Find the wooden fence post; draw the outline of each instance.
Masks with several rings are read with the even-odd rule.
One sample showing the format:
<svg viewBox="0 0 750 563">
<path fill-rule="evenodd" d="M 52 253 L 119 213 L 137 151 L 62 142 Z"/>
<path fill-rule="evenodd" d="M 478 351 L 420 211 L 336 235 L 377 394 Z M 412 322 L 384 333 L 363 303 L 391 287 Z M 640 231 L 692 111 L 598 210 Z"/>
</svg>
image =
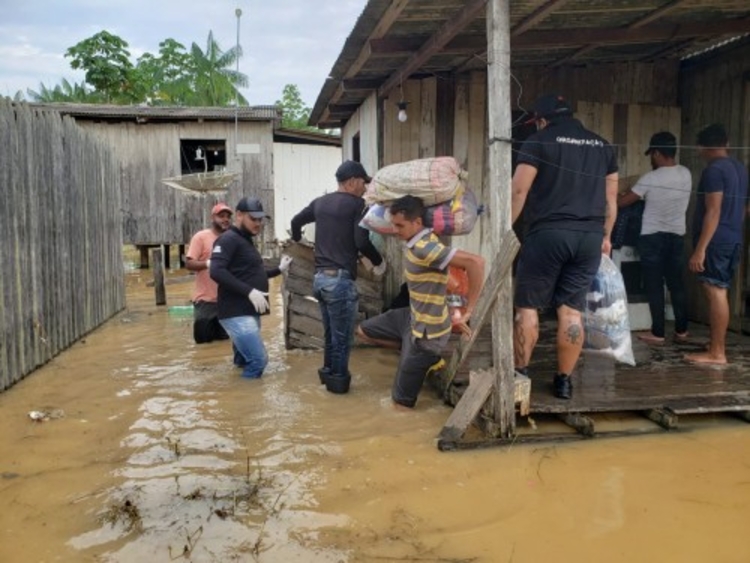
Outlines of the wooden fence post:
<svg viewBox="0 0 750 563">
<path fill-rule="evenodd" d="M 152 251 L 152 260 L 154 267 L 154 275 L 155 301 L 156 305 L 166 305 L 166 292 L 164 274 L 164 269 L 162 251 L 161 247 Z"/>
</svg>

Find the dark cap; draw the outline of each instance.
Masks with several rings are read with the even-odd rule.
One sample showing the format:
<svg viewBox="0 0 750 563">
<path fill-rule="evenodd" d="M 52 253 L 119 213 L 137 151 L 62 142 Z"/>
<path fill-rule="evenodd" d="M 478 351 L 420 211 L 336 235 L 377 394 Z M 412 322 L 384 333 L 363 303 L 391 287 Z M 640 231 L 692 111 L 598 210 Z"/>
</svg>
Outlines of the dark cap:
<svg viewBox="0 0 750 563">
<path fill-rule="evenodd" d="M 549 94 L 541 97 L 536 100 L 531 111 L 531 118 L 525 123 L 531 123 L 543 118 L 550 120 L 557 117 L 572 115 L 573 112 L 571 107 L 562 95 L 555 94 Z"/>
<path fill-rule="evenodd" d="M 373 179 L 367 174 L 362 164 L 358 162 L 350 160 L 345 160 L 338 168 L 335 174 L 336 179 L 340 184 L 352 178 L 363 178 L 367 184 Z"/>
<path fill-rule="evenodd" d="M 712 124 L 700 131 L 697 136 L 697 145 L 707 148 L 718 147 L 725 147 L 728 143 L 728 136 L 723 125 L 719 124 Z"/>
<path fill-rule="evenodd" d="M 674 156 L 676 153 L 677 142 L 675 137 L 672 133 L 665 131 L 664 131 L 653 134 L 649 142 L 649 145 L 644 154 L 649 155 L 652 151 L 657 150 L 666 156 Z"/>
<path fill-rule="evenodd" d="M 271 218 L 264 212 L 262 204 L 258 198 L 244 197 L 238 203 L 236 207 L 236 211 L 246 212 L 255 218 Z"/>
</svg>

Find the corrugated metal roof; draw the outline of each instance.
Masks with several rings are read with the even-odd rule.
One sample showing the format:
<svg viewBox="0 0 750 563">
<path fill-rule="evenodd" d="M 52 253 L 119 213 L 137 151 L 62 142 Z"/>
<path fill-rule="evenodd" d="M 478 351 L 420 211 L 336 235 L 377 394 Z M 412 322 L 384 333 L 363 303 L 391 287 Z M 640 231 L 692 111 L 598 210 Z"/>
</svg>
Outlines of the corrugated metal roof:
<svg viewBox="0 0 750 563">
<path fill-rule="evenodd" d="M 683 57 L 750 32 L 750 2 L 745 0 L 555 0 L 510 0 L 511 66 L 538 65 L 543 73 L 545 68 L 628 61 L 679 60 Z M 486 68 L 486 19 L 483 11 L 463 26 L 454 25 L 463 13 L 473 13 L 481 0 L 411 0 L 407 1 L 368 0 L 322 88 L 312 109 L 310 123 L 330 128 L 342 126 L 366 98 L 375 90 L 382 98 L 396 81 L 421 74 L 426 76 Z M 415 57 L 421 62 L 416 70 L 411 62 Z"/>
<path fill-rule="evenodd" d="M 49 103 L 47 104 L 29 104 L 31 107 L 54 110 L 73 117 L 110 119 L 125 118 L 156 120 L 199 120 L 197 119 L 224 121 L 233 121 L 236 115 L 237 119 L 243 121 L 272 121 L 281 119 L 281 112 L 274 106 L 242 106 L 236 109 L 232 107 L 207 107 L 139 106 L 59 103 Z"/>
</svg>

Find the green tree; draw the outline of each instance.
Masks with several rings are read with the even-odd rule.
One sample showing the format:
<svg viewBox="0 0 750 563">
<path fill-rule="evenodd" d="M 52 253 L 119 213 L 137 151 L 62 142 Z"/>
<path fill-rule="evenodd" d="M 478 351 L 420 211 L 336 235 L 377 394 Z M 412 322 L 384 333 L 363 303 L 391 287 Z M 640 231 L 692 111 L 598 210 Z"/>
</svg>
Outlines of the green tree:
<svg viewBox="0 0 750 563">
<path fill-rule="evenodd" d="M 317 128 L 309 126 L 308 123 L 311 112 L 311 108 L 305 105 L 300 93 L 298 86 L 294 84 L 288 84 L 284 86 L 281 100 L 277 101 L 275 105 L 282 110 L 282 126 L 288 128 L 295 129 L 319 131 Z"/>
<path fill-rule="evenodd" d="M 144 95 L 144 100 L 157 105 L 184 105 L 192 89 L 193 59 L 182 44 L 173 39 L 169 38 L 159 43 L 159 56 L 155 56 L 150 53 L 146 53 L 137 60 L 136 73 Z"/>
<path fill-rule="evenodd" d="M 136 82 L 137 77 L 127 49 L 128 43 L 119 37 L 104 30 L 70 47 L 64 55 L 71 58 L 71 68 L 85 71 L 85 81 L 103 96 L 105 102 L 128 102 L 137 101 L 139 88 Z"/>
<path fill-rule="evenodd" d="M 88 103 L 95 103 L 101 101 L 101 96 L 94 92 L 88 89 L 85 83 L 71 83 L 67 80 L 63 79 L 60 84 L 50 88 L 40 82 L 39 92 L 28 88 L 27 93 L 31 101 L 45 103 L 67 102 Z"/>
<path fill-rule="evenodd" d="M 240 105 L 247 105 L 247 100 L 239 93 L 238 88 L 248 86 L 247 76 L 232 69 L 238 59 L 242 55 L 241 48 L 235 47 L 223 52 L 210 31 L 208 35 L 205 52 L 196 43 L 192 43 L 191 52 L 192 90 L 187 99 L 188 105 L 224 106 L 233 104 L 236 98 Z"/>
</svg>

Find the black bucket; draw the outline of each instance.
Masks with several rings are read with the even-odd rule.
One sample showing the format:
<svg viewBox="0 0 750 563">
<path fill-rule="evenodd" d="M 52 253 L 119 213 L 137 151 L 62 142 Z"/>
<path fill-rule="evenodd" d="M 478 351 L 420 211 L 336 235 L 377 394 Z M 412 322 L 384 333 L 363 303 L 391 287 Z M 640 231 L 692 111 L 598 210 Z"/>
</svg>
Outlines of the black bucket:
<svg viewBox="0 0 750 563">
<path fill-rule="evenodd" d="M 337 394 L 346 394 L 349 390 L 351 380 L 351 376 L 347 375 L 328 374 L 325 378 L 325 382 L 327 391 Z"/>
</svg>

